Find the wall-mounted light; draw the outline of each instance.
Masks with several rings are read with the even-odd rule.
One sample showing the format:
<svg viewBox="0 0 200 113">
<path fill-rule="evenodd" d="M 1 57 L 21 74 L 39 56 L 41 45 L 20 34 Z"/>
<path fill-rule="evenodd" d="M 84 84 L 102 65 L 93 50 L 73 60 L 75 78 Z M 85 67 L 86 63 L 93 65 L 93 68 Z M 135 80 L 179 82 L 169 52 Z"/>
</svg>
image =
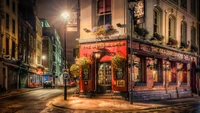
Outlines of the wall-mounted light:
<svg viewBox="0 0 200 113">
<path fill-rule="evenodd" d="M 89 29 L 85 28 L 83 30 L 87 33 L 91 32 Z"/>
<path fill-rule="evenodd" d="M 115 24 L 118 26 L 116 27 L 122 27 L 122 24 L 120 23 Z"/>
</svg>

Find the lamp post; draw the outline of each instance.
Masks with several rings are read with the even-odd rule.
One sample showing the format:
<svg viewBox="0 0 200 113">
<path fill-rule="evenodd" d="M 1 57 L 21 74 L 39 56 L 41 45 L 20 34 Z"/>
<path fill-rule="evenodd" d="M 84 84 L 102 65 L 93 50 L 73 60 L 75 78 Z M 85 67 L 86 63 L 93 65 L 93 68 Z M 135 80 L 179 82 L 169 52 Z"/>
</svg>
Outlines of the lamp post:
<svg viewBox="0 0 200 113">
<path fill-rule="evenodd" d="M 64 21 L 64 27 L 65 25 L 64 30 L 64 71 L 68 70 L 67 69 L 66 64 L 66 42 L 67 34 L 66 36 L 67 28 L 67 20 L 69 16 L 70 15 L 66 12 L 64 12 L 60 15 L 63 17 Z M 67 100 L 67 91 L 66 80 L 67 80 L 64 75 L 64 100 Z"/>
<path fill-rule="evenodd" d="M 134 79 L 134 73 L 132 73 L 133 64 L 134 62 L 133 63 L 134 58 L 133 60 L 133 54 L 132 41 L 133 41 L 132 37 L 133 23 L 134 15 L 134 11 L 135 3 L 138 1 L 136 0 L 128 0 L 128 5 L 130 13 L 131 20 L 130 33 L 130 41 L 129 39 L 130 43 L 130 83 L 129 98 L 130 104 L 133 104 L 133 98 L 132 94 L 133 92 L 133 88 L 132 90 L 133 86 L 132 82 Z"/>
</svg>

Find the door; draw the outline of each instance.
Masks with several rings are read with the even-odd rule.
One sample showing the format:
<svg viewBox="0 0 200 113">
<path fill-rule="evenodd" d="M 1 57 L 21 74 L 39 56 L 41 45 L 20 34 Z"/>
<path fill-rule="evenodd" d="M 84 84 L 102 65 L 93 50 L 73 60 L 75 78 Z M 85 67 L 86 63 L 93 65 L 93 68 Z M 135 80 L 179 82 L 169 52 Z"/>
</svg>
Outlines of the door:
<svg viewBox="0 0 200 113">
<path fill-rule="evenodd" d="M 112 81 L 111 83 L 112 79 L 111 67 L 111 63 L 107 62 L 105 63 L 99 63 L 98 66 L 98 73 L 97 80 L 98 78 L 97 88 L 97 92 L 100 93 L 110 93 L 111 91 L 111 87 L 112 83 L 111 85 Z"/>
</svg>

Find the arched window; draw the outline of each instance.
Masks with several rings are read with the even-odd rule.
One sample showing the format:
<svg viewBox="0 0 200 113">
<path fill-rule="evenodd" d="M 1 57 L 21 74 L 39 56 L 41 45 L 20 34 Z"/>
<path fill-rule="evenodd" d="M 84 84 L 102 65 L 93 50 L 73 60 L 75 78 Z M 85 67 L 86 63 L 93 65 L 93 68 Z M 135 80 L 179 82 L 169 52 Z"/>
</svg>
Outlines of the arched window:
<svg viewBox="0 0 200 113">
<path fill-rule="evenodd" d="M 191 45 L 196 45 L 196 29 L 193 25 L 191 28 Z"/>
<path fill-rule="evenodd" d="M 182 21 L 181 24 L 181 30 L 180 33 L 181 31 L 180 37 L 181 35 L 181 42 L 187 43 L 187 26 L 186 22 Z"/>
<path fill-rule="evenodd" d="M 153 16 L 154 20 L 154 26 L 153 30 L 155 30 L 152 32 L 156 33 L 160 33 L 161 31 L 161 20 L 162 10 L 159 8 L 154 8 L 154 18 Z"/>
<path fill-rule="evenodd" d="M 174 16 L 172 15 L 169 16 L 168 29 L 168 36 L 174 38 L 175 38 L 175 26 L 176 20 Z"/>
</svg>

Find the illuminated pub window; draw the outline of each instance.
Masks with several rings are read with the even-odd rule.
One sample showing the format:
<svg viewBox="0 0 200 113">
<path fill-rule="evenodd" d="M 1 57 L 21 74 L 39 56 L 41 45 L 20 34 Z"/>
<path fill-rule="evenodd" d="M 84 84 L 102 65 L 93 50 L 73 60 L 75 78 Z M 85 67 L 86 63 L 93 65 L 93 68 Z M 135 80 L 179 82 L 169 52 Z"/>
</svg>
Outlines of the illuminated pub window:
<svg viewBox="0 0 200 113">
<path fill-rule="evenodd" d="M 153 68 L 154 66 L 153 71 L 153 79 L 154 83 L 162 83 L 163 82 L 163 78 L 162 67 L 161 69 L 162 65 L 162 60 L 158 59 L 154 59 L 154 64 Z"/>
<path fill-rule="evenodd" d="M 172 61 L 170 62 L 171 68 L 170 72 L 171 71 L 169 74 L 169 82 L 171 85 L 175 85 L 177 80 L 177 76 L 176 67 L 176 63 Z"/>
<path fill-rule="evenodd" d="M 97 20 L 98 26 L 108 24 L 112 24 L 111 8 L 111 0 L 97 0 Z"/>
<path fill-rule="evenodd" d="M 144 65 L 142 64 L 146 64 L 143 62 L 145 61 L 145 57 L 139 56 L 135 56 L 134 59 L 134 81 L 137 81 L 139 83 L 146 83 L 146 71 L 144 71 L 145 69 L 144 70 Z"/>
<path fill-rule="evenodd" d="M 180 76 L 180 80 L 181 84 L 186 84 L 187 82 L 187 64 L 183 64 L 182 71 L 182 75 Z"/>
</svg>

